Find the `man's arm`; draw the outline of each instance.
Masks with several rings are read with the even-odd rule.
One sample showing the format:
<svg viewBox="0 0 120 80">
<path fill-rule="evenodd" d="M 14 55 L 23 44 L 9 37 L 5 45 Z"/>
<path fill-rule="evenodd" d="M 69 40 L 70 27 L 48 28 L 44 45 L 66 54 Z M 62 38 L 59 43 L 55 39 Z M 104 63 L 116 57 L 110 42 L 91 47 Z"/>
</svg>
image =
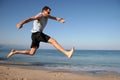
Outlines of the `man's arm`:
<svg viewBox="0 0 120 80">
<path fill-rule="evenodd" d="M 40 19 L 41 15 L 36 15 L 36 16 L 26 19 L 17 24 L 17 28 L 19 29 L 23 27 L 22 26 L 26 23 L 31 22 L 31 21 Z"/>
<path fill-rule="evenodd" d="M 65 23 L 65 20 L 62 18 L 56 17 L 49 15 L 49 18 L 60 22 L 63 23 Z"/>
</svg>

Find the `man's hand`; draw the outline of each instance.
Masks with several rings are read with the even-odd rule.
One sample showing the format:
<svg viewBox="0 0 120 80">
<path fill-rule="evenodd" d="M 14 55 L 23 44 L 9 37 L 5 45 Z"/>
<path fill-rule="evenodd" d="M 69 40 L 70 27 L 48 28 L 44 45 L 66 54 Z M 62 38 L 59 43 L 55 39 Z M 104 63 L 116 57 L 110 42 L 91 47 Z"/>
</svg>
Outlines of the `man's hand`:
<svg viewBox="0 0 120 80">
<path fill-rule="evenodd" d="M 65 21 L 62 17 L 60 21 L 61 23 L 65 23 Z"/>
<path fill-rule="evenodd" d="M 19 29 L 22 28 L 23 25 L 20 23 L 18 24 L 17 25 L 18 30 Z"/>
<path fill-rule="evenodd" d="M 65 20 L 62 18 L 57 18 L 58 21 L 62 23 L 65 23 Z"/>
</svg>

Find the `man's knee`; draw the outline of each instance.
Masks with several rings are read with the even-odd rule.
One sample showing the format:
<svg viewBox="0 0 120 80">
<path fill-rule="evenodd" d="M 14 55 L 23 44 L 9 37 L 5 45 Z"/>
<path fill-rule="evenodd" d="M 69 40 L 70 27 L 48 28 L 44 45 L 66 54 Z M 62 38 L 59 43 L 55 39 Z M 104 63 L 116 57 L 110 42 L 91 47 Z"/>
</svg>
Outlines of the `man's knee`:
<svg viewBox="0 0 120 80">
<path fill-rule="evenodd" d="M 33 56 L 35 53 L 37 49 L 37 47 L 34 47 L 33 49 L 32 47 L 29 53 L 29 55 Z"/>
<path fill-rule="evenodd" d="M 34 52 L 32 52 L 30 51 L 29 55 L 32 56 L 36 53 Z"/>
</svg>

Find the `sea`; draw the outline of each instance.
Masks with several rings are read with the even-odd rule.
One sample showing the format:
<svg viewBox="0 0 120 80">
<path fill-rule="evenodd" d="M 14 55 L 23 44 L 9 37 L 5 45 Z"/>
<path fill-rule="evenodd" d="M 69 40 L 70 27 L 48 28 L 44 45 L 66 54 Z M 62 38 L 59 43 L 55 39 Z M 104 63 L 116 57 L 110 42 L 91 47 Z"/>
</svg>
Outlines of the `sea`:
<svg viewBox="0 0 120 80">
<path fill-rule="evenodd" d="M 29 66 L 36 67 L 38 68 L 36 69 L 42 68 L 51 70 L 60 71 L 64 71 L 79 72 L 95 74 L 112 73 L 119 73 L 120 75 L 120 50 L 75 50 L 75 51 L 71 59 L 67 58 L 65 55 L 58 51 L 53 49 L 38 49 L 35 55 L 33 56 L 26 55 L 22 55 L 18 54 L 11 57 L 12 58 L 7 59 L 7 55 L 11 50 L 12 49 L 7 49 L 3 48 L 5 49 L 0 49 L 0 65 L 13 65 L 22 66 L 26 66 L 31 67 Z M 20 48 L 19 50 L 21 50 Z"/>
</svg>

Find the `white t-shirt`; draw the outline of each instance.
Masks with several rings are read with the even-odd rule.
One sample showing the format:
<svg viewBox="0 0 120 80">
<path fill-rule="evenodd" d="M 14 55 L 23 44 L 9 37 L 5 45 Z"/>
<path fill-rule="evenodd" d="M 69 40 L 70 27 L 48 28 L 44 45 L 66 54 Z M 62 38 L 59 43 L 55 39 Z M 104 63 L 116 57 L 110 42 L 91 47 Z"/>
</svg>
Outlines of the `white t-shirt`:
<svg viewBox="0 0 120 80">
<path fill-rule="evenodd" d="M 40 13 L 37 15 L 35 16 L 40 16 L 42 17 L 38 20 L 34 20 L 33 25 L 33 27 L 31 31 L 33 33 L 38 32 L 42 32 L 46 25 L 48 20 L 48 18 L 42 15 L 44 14 Z"/>
</svg>

